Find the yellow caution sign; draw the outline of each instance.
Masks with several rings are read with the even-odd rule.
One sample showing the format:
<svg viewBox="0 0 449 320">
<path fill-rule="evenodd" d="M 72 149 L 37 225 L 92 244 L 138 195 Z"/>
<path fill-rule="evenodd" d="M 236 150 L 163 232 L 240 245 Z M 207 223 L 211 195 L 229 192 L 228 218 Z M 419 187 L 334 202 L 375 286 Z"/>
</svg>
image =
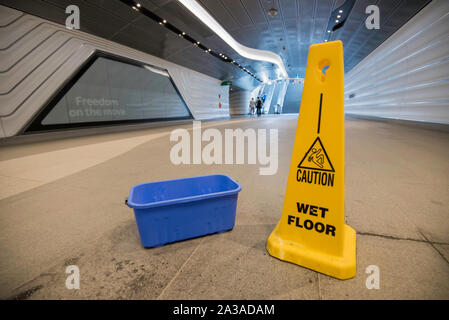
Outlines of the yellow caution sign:
<svg viewBox="0 0 449 320">
<path fill-rule="evenodd" d="M 273 256 L 340 279 L 354 278 L 356 271 L 356 232 L 345 223 L 344 214 L 344 86 L 343 47 L 341 41 L 329 42 L 310 46 L 297 128 L 281 219 L 269 237 L 267 243 L 267 251 Z"/>
</svg>

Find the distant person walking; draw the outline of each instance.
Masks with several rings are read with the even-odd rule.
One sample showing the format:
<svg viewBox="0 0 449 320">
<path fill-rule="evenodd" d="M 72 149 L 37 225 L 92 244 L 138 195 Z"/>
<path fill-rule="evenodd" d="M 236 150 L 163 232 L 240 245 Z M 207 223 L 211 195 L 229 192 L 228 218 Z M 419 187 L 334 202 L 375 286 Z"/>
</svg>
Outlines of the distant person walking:
<svg viewBox="0 0 449 320">
<path fill-rule="evenodd" d="M 261 115 L 262 103 L 261 99 L 258 97 L 257 96 L 256 106 L 257 112 L 257 116 L 260 116 Z"/>
<path fill-rule="evenodd" d="M 252 116 L 255 112 L 255 102 L 254 98 L 251 98 L 250 105 L 250 113 Z"/>
</svg>

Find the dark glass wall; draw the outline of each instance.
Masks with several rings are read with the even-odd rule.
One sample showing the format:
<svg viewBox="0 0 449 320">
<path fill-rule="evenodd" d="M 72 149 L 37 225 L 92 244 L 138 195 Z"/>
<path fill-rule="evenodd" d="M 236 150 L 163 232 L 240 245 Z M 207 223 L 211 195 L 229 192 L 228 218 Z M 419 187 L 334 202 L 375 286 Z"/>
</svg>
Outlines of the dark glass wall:
<svg viewBox="0 0 449 320">
<path fill-rule="evenodd" d="M 96 54 L 92 59 L 61 91 L 38 116 L 29 127 L 27 131 L 41 131 L 93 125 L 114 124 L 133 122 L 160 121 L 183 119 L 190 119 L 192 116 L 171 79 L 167 71 L 151 66 L 118 58 L 109 57 L 102 54 Z"/>
</svg>

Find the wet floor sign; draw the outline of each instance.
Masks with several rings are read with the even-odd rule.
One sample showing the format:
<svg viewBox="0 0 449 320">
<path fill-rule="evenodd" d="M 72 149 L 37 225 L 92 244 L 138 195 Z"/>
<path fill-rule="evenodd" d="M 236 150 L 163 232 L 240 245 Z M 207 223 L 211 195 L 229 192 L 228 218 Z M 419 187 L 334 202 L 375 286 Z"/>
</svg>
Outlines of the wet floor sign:
<svg viewBox="0 0 449 320">
<path fill-rule="evenodd" d="M 354 230 L 345 224 L 344 213 L 344 85 L 343 48 L 340 40 L 310 46 L 303 92 L 292 157 L 281 219 L 267 240 L 267 248 L 270 255 L 340 279 L 354 278 L 356 271 L 356 235 Z"/>
</svg>

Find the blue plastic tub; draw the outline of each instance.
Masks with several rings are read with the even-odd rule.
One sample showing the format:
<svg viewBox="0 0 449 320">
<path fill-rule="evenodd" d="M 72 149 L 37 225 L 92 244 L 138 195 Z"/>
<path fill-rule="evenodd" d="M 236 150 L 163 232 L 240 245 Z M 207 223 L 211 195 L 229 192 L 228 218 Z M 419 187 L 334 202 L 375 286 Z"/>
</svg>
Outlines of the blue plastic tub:
<svg viewBox="0 0 449 320">
<path fill-rule="evenodd" d="M 238 194 L 241 189 L 241 185 L 226 175 L 209 175 L 203 176 L 155 182 L 141 184 L 131 187 L 128 199 L 128 206 L 134 209 L 136 221 L 140 236 L 141 242 L 144 247 L 156 247 L 169 243 L 219 232 L 230 230 L 234 227 Z"/>
</svg>

